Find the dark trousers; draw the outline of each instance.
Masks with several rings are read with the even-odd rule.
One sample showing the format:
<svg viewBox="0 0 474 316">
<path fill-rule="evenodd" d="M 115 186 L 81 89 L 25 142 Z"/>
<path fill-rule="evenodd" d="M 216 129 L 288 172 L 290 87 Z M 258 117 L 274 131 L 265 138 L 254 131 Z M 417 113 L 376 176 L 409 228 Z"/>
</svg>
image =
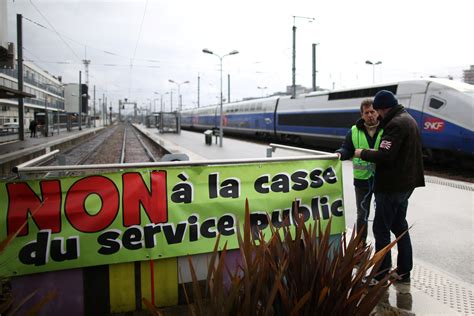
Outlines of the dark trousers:
<svg viewBox="0 0 474 316">
<path fill-rule="evenodd" d="M 398 251 L 397 264 L 397 273 L 403 277 L 409 279 L 413 264 L 412 246 L 408 231 L 408 225 L 406 218 L 408 204 L 408 200 L 414 190 L 405 192 L 396 192 L 392 193 L 380 192 L 375 193 L 375 198 L 376 204 L 375 215 L 373 225 L 373 231 L 375 239 L 375 247 L 376 251 L 381 250 L 391 242 L 391 232 L 398 238 L 402 234 L 406 232 L 397 244 Z M 380 274 L 375 278 L 381 279 L 388 273 L 392 266 L 391 258 L 391 254 L 389 251 L 384 258 L 381 266 L 379 270 Z"/>
<path fill-rule="evenodd" d="M 358 233 L 361 233 L 362 237 L 361 241 L 365 243 L 367 236 L 368 219 L 370 212 L 370 207 L 372 196 L 372 190 L 368 187 L 355 187 L 356 202 L 357 208 L 357 219 L 356 224 Z"/>
</svg>

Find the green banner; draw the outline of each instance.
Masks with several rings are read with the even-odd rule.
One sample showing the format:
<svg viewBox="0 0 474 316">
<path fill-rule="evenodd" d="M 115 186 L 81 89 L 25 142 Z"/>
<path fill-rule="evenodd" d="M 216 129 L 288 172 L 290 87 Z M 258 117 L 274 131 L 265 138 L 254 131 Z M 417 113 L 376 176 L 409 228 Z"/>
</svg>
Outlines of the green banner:
<svg viewBox="0 0 474 316">
<path fill-rule="evenodd" d="M 343 207 L 341 162 L 334 160 L 309 160 L 220 165 L 216 166 L 176 166 L 153 169 L 145 168 L 87 176 L 8 182 L 0 182 L 0 240 L 6 239 L 7 235 L 20 231 L 18 235 L 1 255 L 0 264 L 0 275 L 9 276 L 96 265 L 163 258 L 211 252 L 215 244 L 217 234 L 221 234 L 223 242 L 228 241 L 228 249 L 237 248 L 236 227 L 244 223 L 245 199 L 249 200 L 252 230 L 256 235 L 261 229 L 266 236 L 270 236 L 269 221 L 276 227 L 284 225 L 295 226 L 292 209 L 296 209 L 304 217 L 306 225 L 313 225 L 318 218 L 324 227 L 332 217 L 331 234 L 344 232 L 345 222 Z"/>
</svg>

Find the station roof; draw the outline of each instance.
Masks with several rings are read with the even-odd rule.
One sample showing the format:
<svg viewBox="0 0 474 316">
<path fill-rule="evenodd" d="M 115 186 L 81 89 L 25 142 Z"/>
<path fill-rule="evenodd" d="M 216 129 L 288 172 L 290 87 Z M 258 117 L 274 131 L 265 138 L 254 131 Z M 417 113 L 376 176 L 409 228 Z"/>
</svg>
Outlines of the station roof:
<svg viewBox="0 0 474 316">
<path fill-rule="evenodd" d="M 28 93 L 14 89 L 3 86 L 0 86 L 0 99 L 23 98 L 27 97 L 30 98 L 34 98 L 37 97 L 33 94 Z"/>
</svg>

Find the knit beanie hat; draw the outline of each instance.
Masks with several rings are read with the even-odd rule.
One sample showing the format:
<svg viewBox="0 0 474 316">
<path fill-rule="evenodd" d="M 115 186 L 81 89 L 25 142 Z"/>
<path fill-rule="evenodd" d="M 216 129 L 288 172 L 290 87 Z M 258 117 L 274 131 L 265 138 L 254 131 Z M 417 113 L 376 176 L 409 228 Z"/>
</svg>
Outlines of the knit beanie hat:
<svg viewBox="0 0 474 316">
<path fill-rule="evenodd" d="M 385 90 L 380 90 L 375 96 L 373 102 L 373 107 L 375 110 L 380 109 L 384 109 L 394 107 L 398 105 L 398 101 L 394 94 L 392 92 Z"/>
</svg>

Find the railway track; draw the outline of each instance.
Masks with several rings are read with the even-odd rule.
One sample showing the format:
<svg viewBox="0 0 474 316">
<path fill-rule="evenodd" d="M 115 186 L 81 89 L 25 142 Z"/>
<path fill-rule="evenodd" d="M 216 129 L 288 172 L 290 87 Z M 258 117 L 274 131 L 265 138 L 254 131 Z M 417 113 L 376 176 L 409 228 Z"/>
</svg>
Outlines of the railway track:
<svg viewBox="0 0 474 316">
<path fill-rule="evenodd" d="M 99 133 L 94 137 L 61 153 L 61 154 L 47 161 L 42 164 L 44 166 L 71 165 L 77 165 L 86 163 L 89 160 L 97 153 L 97 149 L 103 144 L 105 140 L 109 138 L 112 134 L 116 132 L 117 126 L 112 127 L 108 128 Z"/>
<path fill-rule="evenodd" d="M 130 124 L 119 124 L 108 128 L 87 141 L 75 146 L 52 159 L 43 163 L 42 166 L 75 165 L 113 164 L 120 163 L 153 162 L 160 160 L 164 153 L 157 145 L 146 137 L 142 135 Z M 62 172 L 61 175 L 80 175 L 80 172 Z M 45 177 L 57 176 L 57 173 L 47 173 Z M 99 173 L 103 170 L 95 170 L 87 173 Z"/>
<path fill-rule="evenodd" d="M 120 163 L 150 162 L 155 162 L 159 160 L 159 157 L 155 157 L 155 155 L 149 147 L 145 142 L 144 137 L 139 134 L 130 124 L 125 127 L 123 138 L 123 142 L 121 154 Z"/>
</svg>

